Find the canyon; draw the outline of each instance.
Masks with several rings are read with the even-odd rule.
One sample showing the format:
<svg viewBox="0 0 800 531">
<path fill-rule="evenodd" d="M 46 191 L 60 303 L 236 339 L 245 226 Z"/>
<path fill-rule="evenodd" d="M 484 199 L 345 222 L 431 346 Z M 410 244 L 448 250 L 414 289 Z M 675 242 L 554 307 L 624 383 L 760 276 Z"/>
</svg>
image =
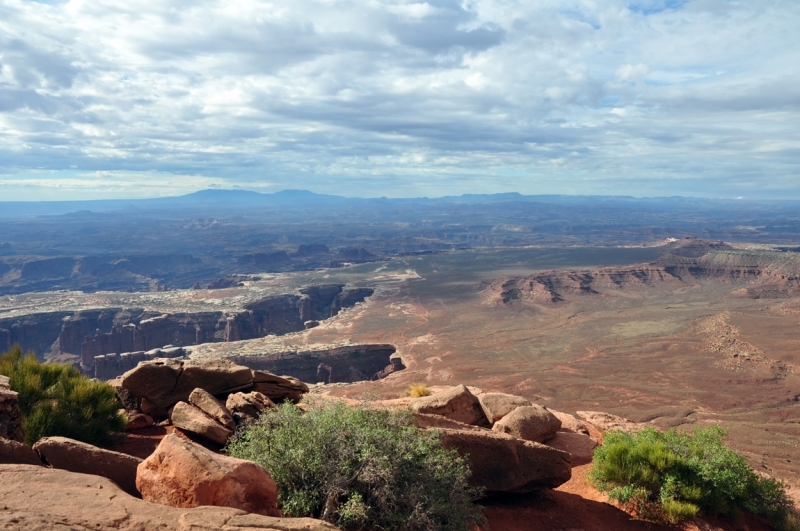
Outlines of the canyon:
<svg viewBox="0 0 800 531">
<path fill-rule="evenodd" d="M 347 288 L 341 284 L 322 284 L 299 288 L 297 293 L 268 296 L 245 302 L 239 309 L 233 302 L 224 310 L 201 312 L 184 312 L 168 313 L 140 308 L 102 308 L 47 312 L 0 318 L 0 350 L 9 350 L 14 343 L 47 359 L 76 362 L 87 374 L 103 379 L 116 377 L 147 358 L 183 356 L 184 351 L 181 347 L 205 343 L 242 341 L 272 335 L 281 335 L 302 330 L 309 324 L 335 316 L 341 311 L 362 302 L 374 292 L 369 288 Z M 354 371 L 364 370 L 368 374 L 367 379 L 390 364 L 389 356 L 395 351 L 386 345 L 376 354 L 368 347 L 343 353 L 336 349 L 326 358 L 351 381 L 351 365 L 342 366 L 341 358 L 364 358 Z M 293 369 L 284 364 L 288 374 Z"/>
</svg>

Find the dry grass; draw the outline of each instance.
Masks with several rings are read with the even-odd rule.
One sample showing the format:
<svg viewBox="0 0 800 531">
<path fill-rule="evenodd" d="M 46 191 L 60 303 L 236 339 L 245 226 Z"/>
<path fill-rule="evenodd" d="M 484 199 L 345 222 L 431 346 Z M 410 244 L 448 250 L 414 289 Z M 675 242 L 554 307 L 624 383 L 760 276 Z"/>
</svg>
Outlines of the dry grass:
<svg viewBox="0 0 800 531">
<path fill-rule="evenodd" d="M 431 393 L 426 384 L 422 383 L 416 383 L 411 385 L 406 389 L 405 394 L 406 396 L 414 398 L 429 396 Z"/>
</svg>

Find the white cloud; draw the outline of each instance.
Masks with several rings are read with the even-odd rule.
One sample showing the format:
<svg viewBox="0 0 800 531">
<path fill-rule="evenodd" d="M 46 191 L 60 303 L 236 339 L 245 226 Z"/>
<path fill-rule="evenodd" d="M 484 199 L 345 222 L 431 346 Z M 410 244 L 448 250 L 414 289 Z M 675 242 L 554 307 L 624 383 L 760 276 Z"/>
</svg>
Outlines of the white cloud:
<svg viewBox="0 0 800 531">
<path fill-rule="evenodd" d="M 163 194 L 213 185 L 308 189 L 352 195 L 426 195 L 499 190 L 612 193 L 711 195 L 743 186 L 769 180 L 769 194 L 800 197 L 800 130 L 800 44 L 795 35 L 800 19 L 800 4 L 791 0 L 734 3 L 721 0 L 562 1 L 480 0 L 296 0 L 292 2 L 147 0 L 37 3 L 19 0 L 0 0 L 0 174 L 20 176 L 42 167 L 48 176 L 33 175 L 26 187 L 80 190 L 80 194 L 136 193 L 136 186 L 149 181 L 123 175 L 173 174 L 174 188 L 155 188 Z M 76 184 L 74 165 L 82 172 L 110 171 L 102 186 Z M 1 198 L 21 197 L 21 184 L 0 179 Z"/>
</svg>

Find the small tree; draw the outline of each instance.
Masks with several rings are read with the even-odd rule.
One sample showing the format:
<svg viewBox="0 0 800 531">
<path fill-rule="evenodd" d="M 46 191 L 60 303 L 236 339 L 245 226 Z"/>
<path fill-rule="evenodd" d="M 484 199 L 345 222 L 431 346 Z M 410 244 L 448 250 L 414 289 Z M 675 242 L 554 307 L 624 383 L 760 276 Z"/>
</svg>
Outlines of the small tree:
<svg viewBox="0 0 800 531">
<path fill-rule="evenodd" d="M 20 409 L 24 417 L 25 442 L 31 444 L 45 436 L 63 436 L 93 444 L 109 440 L 115 432 L 124 432 L 126 419 L 117 412 L 121 406 L 112 387 L 105 383 L 88 379 L 71 365 L 40 363 L 32 352 L 23 356 L 20 346 L 16 346 L 0 357 L 0 373 L 9 377 L 11 389 L 17 392 Z"/>
<path fill-rule="evenodd" d="M 258 462 L 269 471 L 279 488 L 279 506 L 288 516 L 307 516 L 321 518 L 349 530 L 379 529 L 389 531 L 465 531 L 472 523 L 483 520 L 480 508 L 472 503 L 481 493 L 468 485 L 469 470 L 465 461 L 454 451 L 442 448 L 438 432 L 418 430 L 413 424 L 410 413 L 360 407 L 350 407 L 340 402 L 312 402 L 305 414 L 295 405 L 285 404 L 265 412 L 257 423 L 238 433 L 227 448 L 229 455 Z"/>
</svg>

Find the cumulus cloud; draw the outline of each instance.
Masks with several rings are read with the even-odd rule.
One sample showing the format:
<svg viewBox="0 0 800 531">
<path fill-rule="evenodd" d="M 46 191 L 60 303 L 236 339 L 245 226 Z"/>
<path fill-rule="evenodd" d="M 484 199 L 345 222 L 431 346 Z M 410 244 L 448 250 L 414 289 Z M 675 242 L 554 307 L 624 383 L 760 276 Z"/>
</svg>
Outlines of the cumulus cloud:
<svg viewBox="0 0 800 531">
<path fill-rule="evenodd" d="M 152 175 L 169 176 L 173 187 L 155 188 L 165 194 L 211 186 L 241 186 L 264 191 L 295 187 L 345 195 L 400 196 L 517 190 L 527 193 L 606 193 L 640 195 L 730 195 L 800 197 L 800 46 L 794 34 L 800 22 L 800 4 L 794 1 L 734 2 L 723 0 L 539 0 L 296 0 L 292 2 L 187 0 L 76 0 L 48 2 L 0 0 L 0 197 L 22 199 L 24 190 L 53 188 L 70 197 L 151 196 Z"/>
</svg>

